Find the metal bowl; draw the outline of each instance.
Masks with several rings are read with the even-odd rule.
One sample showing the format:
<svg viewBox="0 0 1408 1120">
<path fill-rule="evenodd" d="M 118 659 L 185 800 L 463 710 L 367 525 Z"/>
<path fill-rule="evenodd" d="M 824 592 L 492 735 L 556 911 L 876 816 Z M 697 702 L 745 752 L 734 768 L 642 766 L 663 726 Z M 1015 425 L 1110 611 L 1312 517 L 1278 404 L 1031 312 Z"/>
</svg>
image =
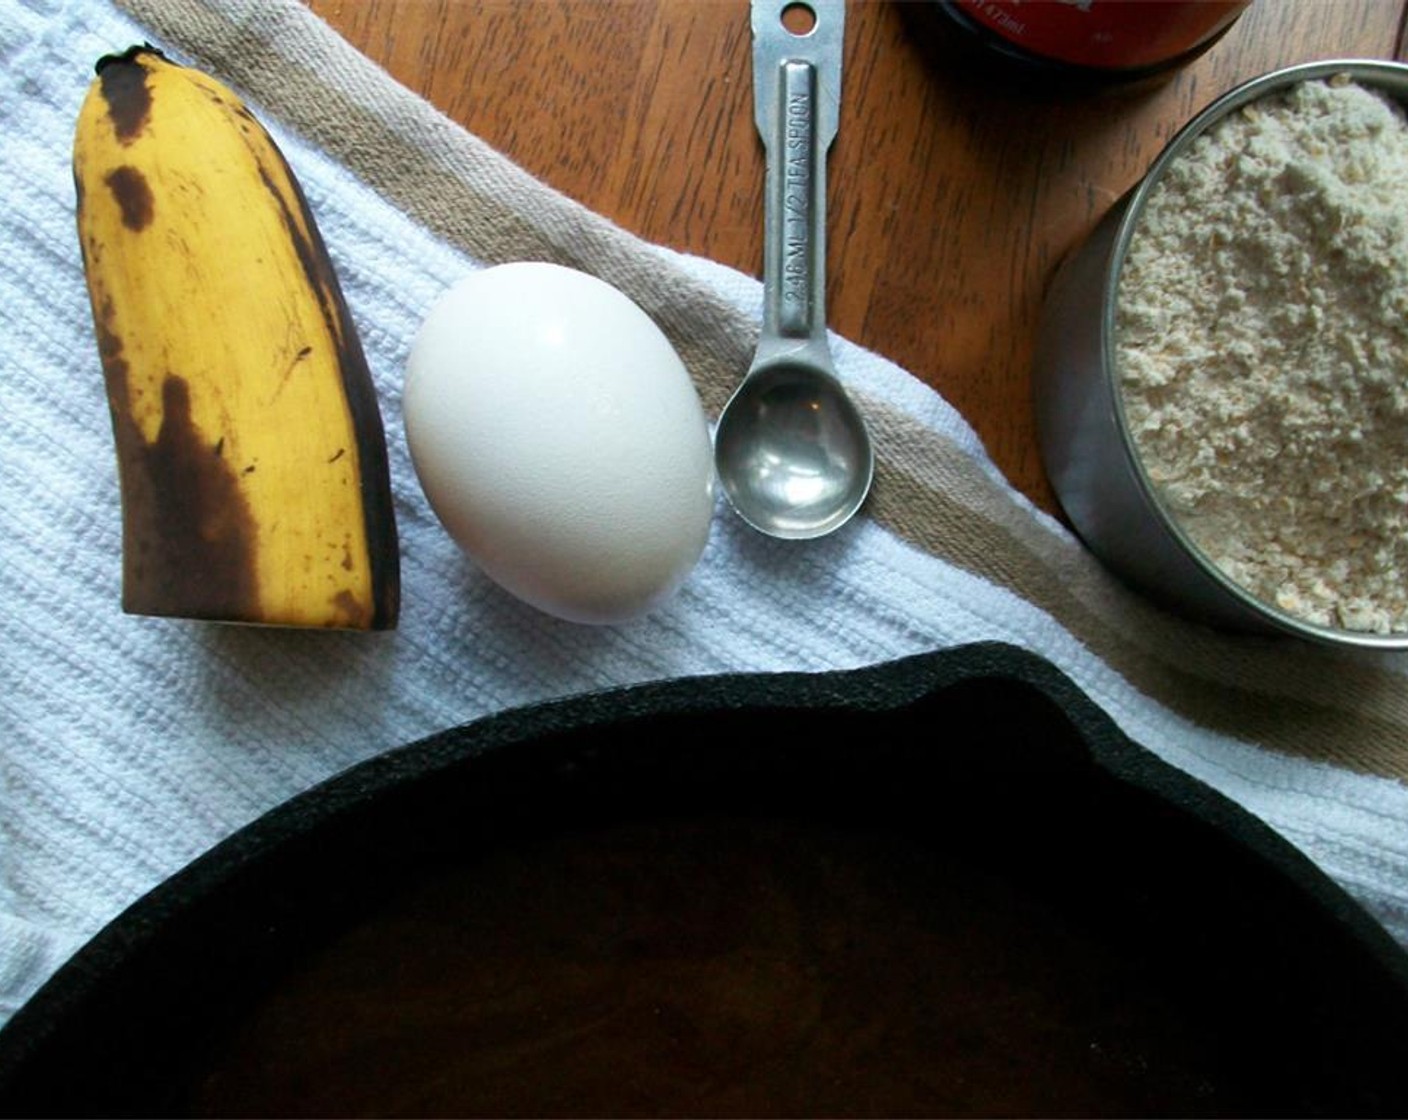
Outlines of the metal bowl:
<svg viewBox="0 0 1408 1120">
<path fill-rule="evenodd" d="M 1165 171 L 1200 134 L 1247 103 L 1306 81 L 1346 74 L 1362 85 L 1381 90 L 1408 108 L 1408 64 L 1352 59 L 1315 62 L 1277 70 L 1244 83 L 1211 103 L 1177 133 L 1138 184 L 1110 209 L 1086 241 L 1063 262 L 1054 277 L 1043 310 L 1033 371 L 1039 445 L 1051 483 L 1077 533 L 1104 563 L 1129 583 L 1180 612 L 1227 629 L 1292 636 L 1331 645 L 1386 650 L 1408 650 L 1408 633 L 1377 634 L 1318 625 L 1265 603 L 1228 577 L 1195 545 L 1162 502 L 1134 447 L 1118 382 L 1114 341 L 1119 276 L 1146 203 Z"/>
</svg>

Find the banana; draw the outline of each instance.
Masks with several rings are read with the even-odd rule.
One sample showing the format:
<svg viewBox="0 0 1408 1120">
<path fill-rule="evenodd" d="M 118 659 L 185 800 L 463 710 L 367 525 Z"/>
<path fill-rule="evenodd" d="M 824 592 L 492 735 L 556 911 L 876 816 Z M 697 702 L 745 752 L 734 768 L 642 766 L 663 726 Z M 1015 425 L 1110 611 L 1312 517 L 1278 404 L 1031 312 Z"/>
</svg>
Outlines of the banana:
<svg viewBox="0 0 1408 1120">
<path fill-rule="evenodd" d="M 399 601 L 399 558 L 384 434 L 370 372 L 322 239 L 294 176 L 271 137 L 230 89 L 196 69 L 175 64 L 149 46 L 102 58 L 78 115 L 73 152 L 79 238 L 116 445 L 123 532 L 123 610 L 129 613 L 276 625 L 384 629 L 395 626 Z"/>
</svg>

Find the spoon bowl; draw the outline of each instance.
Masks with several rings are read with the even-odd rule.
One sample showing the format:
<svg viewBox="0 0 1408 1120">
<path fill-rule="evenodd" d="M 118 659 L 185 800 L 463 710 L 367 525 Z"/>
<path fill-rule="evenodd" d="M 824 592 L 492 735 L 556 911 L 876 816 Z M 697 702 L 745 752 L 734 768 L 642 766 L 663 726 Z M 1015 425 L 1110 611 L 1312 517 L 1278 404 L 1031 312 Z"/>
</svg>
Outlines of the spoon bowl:
<svg viewBox="0 0 1408 1120">
<path fill-rule="evenodd" d="M 770 535 L 791 539 L 807 539 L 827 534 L 846 522 L 865 501 L 873 473 L 873 453 L 863 420 L 835 377 L 827 371 L 798 361 L 778 361 L 754 369 L 735 393 L 721 416 L 714 443 L 721 484 L 729 501 L 745 522 Z"/>
</svg>

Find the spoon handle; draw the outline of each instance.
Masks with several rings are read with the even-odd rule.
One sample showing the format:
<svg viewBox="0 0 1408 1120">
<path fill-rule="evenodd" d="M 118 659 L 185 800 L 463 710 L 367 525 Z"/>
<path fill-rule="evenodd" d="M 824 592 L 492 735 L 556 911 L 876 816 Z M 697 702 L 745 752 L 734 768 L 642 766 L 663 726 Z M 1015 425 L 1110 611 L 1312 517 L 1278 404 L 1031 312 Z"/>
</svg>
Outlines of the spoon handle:
<svg viewBox="0 0 1408 1120">
<path fill-rule="evenodd" d="M 816 350 L 818 360 L 827 362 L 825 300 L 826 220 L 826 154 L 838 128 L 844 32 L 844 0 L 753 0 L 751 9 L 755 118 L 766 152 L 764 280 L 764 310 L 760 351 L 778 348 L 796 350 L 799 344 Z M 796 19 L 809 24 L 804 32 L 793 31 Z"/>
</svg>

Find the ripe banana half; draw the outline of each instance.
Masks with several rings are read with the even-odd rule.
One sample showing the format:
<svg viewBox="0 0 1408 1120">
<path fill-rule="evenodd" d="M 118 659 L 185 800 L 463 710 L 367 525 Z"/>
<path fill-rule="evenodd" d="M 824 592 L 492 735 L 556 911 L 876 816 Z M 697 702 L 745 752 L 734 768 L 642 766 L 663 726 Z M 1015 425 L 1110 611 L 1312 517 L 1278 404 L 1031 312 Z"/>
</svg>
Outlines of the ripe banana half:
<svg viewBox="0 0 1408 1120">
<path fill-rule="evenodd" d="M 130 613 L 277 625 L 386 629 L 396 624 L 399 598 L 399 558 L 384 433 L 368 366 L 320 234 L 293 174 L 270 136 L 231 90 L 197 70 L 174 64 L 149 46 L 102 58 L 78 117 L 74 149 L 78 231 L 114 431 L 123 517 L 123 609 Z"/>
</svg>

